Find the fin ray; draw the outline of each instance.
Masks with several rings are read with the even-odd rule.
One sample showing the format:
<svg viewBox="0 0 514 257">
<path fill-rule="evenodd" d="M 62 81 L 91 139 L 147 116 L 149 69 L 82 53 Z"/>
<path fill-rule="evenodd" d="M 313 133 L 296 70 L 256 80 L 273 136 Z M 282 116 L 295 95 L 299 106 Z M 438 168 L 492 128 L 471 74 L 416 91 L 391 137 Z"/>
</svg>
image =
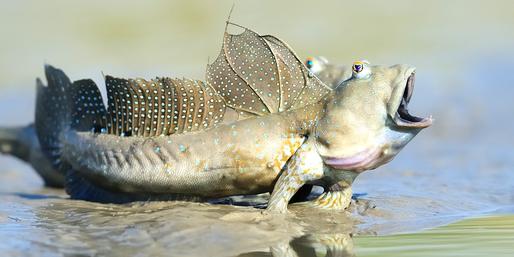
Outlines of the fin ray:
<svg viewBox="0 0 514 257">
<path fill-rule="evenodd" d="M 107 125 L 110 134 L 121 135 L 131 135 L 147 137 L 180 133 L 208 128 L 220 123 L 224 116 L 226 105 L 223 98 L 204 82 L 184 79 L 157 78 L 152 80 L 136 79 L 123 79 L 106 76 L 106 81 L 108 100 L 108 108 Z M 132 99 L 130 104 L 127 99 Z"/>
<path fill-rule="evenodd" d="M 225 31 L 222 50 L 214 62 L 207 66 L 206 80 L 225 100 L 228 106 L 238 111 L 243 111 L 257 115 L 264 115 L 270 113 L 275 113 L 298 108 L 318 101 L 333 90 L 324 84 L 315 76 L 310 73 L 303 63 L 289 46 L 278 38 L 268 35 L 262 36 L 248 28 L 228 22 L 227 23 L 241 28 L 245 31 L 234 36 Z"/>
</svg>

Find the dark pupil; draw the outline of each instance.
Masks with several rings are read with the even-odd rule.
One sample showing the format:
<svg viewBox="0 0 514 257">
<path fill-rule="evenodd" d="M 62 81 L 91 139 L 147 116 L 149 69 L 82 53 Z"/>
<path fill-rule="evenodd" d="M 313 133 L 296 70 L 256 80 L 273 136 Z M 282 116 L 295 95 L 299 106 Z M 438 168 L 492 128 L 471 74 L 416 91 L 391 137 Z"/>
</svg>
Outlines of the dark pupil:
<svg viewBox="0 0 514 257">
<path fill-rule="evenodd" d="M 310 60 L 308 61 L 307 62 L 307 66 L 310 68 L 312 65 L 312 61 Z"/>
<path fill-rule="evenodd" d="M 355 69 L 358 73 L 359 72 L 362 70 L 362 65 L 355 65 Z"/>
</svg>

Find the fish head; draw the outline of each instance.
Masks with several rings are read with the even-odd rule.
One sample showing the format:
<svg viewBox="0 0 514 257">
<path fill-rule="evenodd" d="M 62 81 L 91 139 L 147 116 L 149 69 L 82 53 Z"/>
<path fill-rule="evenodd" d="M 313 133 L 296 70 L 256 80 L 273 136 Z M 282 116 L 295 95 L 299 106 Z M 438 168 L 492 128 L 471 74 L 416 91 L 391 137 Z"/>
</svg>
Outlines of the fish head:
<svg viewBox="0 0 514 257">
<path fill-rule="evenodd" d="M 316 144 L 319 152 L 327 166 L 333 169 L 358 172 L 374 169 L 388 162 L 419 132 L 432 124 L 432 117 L 422 118 L 409 114 L 408 107 L 414 90 L 415 68 L 407 65 L 379 66 L 372 66 L 366 61 L 357 61 L 352 66 L 352 77 L 340 84 L 328 98 L 322 115 L 315 130 Z"/>
<path fill-rule="evenodd" d="M 352 74 L 350 67 L 345 65 L 337 65 L 329 62 L 325 57 L 321 56 L 315 56 L 306 58 L 305 65 L 311 73 L 318 77 L 323 83 L 332 88 L 334 88 L 341 84 L 344 81 L 350 78 Z"/>
</svg>

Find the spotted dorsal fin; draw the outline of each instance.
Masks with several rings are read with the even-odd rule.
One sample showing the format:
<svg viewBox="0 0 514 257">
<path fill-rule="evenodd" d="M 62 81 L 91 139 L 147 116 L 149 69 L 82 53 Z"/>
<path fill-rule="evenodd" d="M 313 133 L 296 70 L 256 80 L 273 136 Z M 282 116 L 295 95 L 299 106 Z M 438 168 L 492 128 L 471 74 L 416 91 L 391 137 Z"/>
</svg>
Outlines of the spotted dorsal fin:
<svg viewBox="0 0 514 257">
<path fill-rule="evenodd" d="M 211 127 L 221 121 L 224 115 L 226 106 L 223 98 L 204 82 L 196 80 L 161 78 L 151 80 L 137 79 L 123 79 L 106 76 L 106 82 L 108 102 L 107 133 L 125 136 L 152 136 L 167 135 L 199 130 Z"/>
<path fill-rule="evenodd" d="M 240 111 L 257 115 L 264 115 L 270 113 L 275 113 L 304 106 L 318 101 L 332 90 L 321 82 L 316 76 L 312 75 L 289 46 L 274 36 L 262 36 L 251 30 L 232 23 L 227 24 L 232 25 L 245 29 L 241 34 L 233 35 L 225 31 L 222 50 L 218 57 L 213 63 L 208 65 L 207 70 L 206 80 L 225 100 L 228 106 Z"/>
</svg>

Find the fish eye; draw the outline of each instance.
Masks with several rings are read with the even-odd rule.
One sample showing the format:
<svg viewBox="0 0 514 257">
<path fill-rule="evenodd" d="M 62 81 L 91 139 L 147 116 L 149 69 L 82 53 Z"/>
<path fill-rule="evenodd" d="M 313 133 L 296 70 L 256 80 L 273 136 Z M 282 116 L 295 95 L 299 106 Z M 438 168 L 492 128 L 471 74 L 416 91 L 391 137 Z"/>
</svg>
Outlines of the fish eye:
<svg viewBox="0 0 514 257">
<path fill-rule="evenodd" d="M 361 72 L 362 70 L 362 65 L 358 64 L 356 64 L 355 66 L 354 64 L 353 70 L 356 72 Z"/>
<path fill-rule="evenodd" d="M 306 64 L 305 62 L 307 68 L 310 69 L 313 67 L 314 61 L 313 63 L 313 59 L 314 58 L 310 57 L 308 59 L 307 57 Z"/>
<path fill-rule="evenodd" d="M 355 61 L 352 67 L 352 70 L 356 73 L 361 73 L 364 68 L 364 63 L 363 63 L 359 61 L 356 62 Z"/>
<path fill-rule="evenodd" d="M 353 77 L 361 79 L 362 78 L 368 78 L 371 72 L 368 66 L 366 65 L 370 64 L 366 61 L 355 61 L 352 66 L 353 76 Z"/>
</svg>

